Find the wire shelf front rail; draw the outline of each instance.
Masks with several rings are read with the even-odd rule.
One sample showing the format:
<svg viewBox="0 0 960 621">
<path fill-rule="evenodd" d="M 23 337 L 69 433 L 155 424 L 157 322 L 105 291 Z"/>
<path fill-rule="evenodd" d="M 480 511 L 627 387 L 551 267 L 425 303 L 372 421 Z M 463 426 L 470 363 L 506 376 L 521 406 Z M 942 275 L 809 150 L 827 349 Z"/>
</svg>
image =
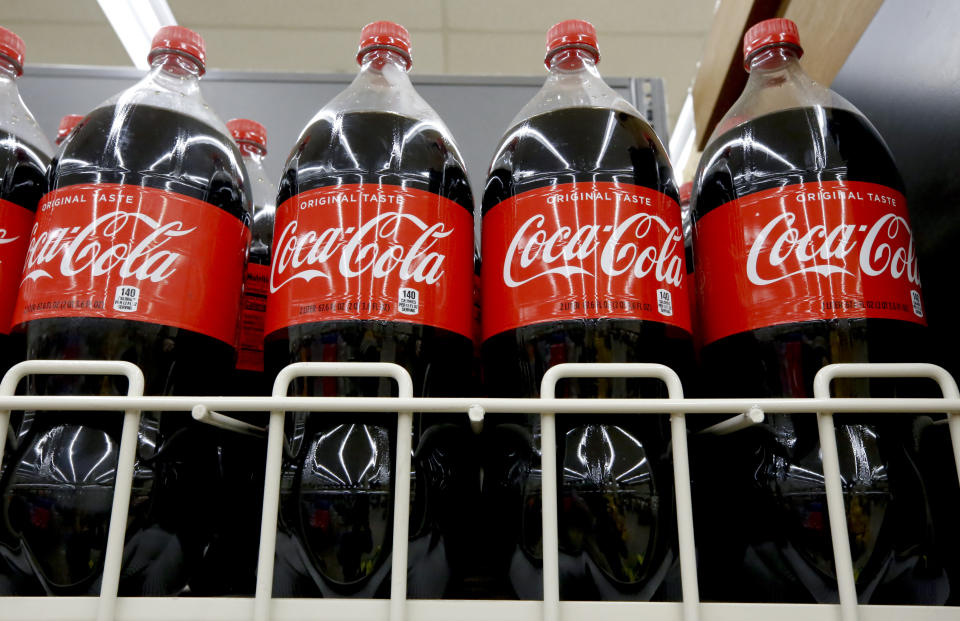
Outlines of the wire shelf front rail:
<svg viewBox="0 0 960 621">
<path fill-rule="evenodd" d="M 939 366 L 920 364 L 829 365 L 817 375 L 815 399 L 683 399 L 680 381 L 666 366 L 646 364 L 559 364 L 547 373 L 541 399 L 445 398 L 413 398 L 409 376 L 401 366 L 383 363 L 298 363 L 283 370 L 276 380 L 273 397 L 143 397 L 141 372 L 129 363 L 90 361 L 28 361 L 11 368 L 0 385 L 0 438 L 5 438 L 11 409 L 125 412 L 101 597 L 0 597 L 0 621 L 120 621 L 254 619 L 261 621 L 282 621 L 297 619 L 401 621 L 405 616 L 419 621 L 476 620 L 520 621 L 581 619 L 596 614 L 612 621 L 635 620 L 639 614 L 651 621 L 741 621 L 778 617 L 778 621 L 806 620 L 813 616 L 824 619 L 876 621 L 935 621 L 960 619 L 960 609 L 952 607 L 859 605 L 841 590 L 841 605 L 698 603 L 684 414 L 729 414 L 733 418 L 713 428 L 716 433 L 727 433 L 762 420 L 763 412 L 818 414 L 822 441 L 827 436 L 835 443 L 832 413 L 947 413 L 958 477 L 960 471 L 960 393 L 953 378 Z M 410 458 L 410 424 L 413 411 L 468 414 L 475 429 L 479 427 L 484 413 L 533 413 L 550 419 L 556 413 L 605 414 L 669 414 L 671 418 L 684 602 L 559 602 L 556 555 L 545 555 L 544 580 L 553 577 L 544 602 L 508 601 L 407 600 L 405 591 Z M 256 598 L 116 598 L 133 465 L 123 450 L 130 423 L 143 410 L 194 412 L 196 419 L 243 433 L 263 432 L 222 412 L 271 411 Z M 284 416 L 289 411 L 320 412 L 399 412 L 397 449 L 393 565 L 390 600 L 338 599 L 275 599 L 271 596 Z M 658 377 L 668 385 L 669 399 L 555 399 L 552 387 L 563 377 Z M 27 374 L 122 374 L 130 378 L 129 396 L 13 396 L 16 385 Z M 293 378 L 325 376 L 391 376 L 399 385 L 398 398 L 284 397 Z M 833 377 L 930 377 L 940 384 L 943 398 L 830 398 L 829 385 Z M 834 530 L 835 559 L 849 552 L 842 496 L 837 511 L 835 494 L 841 481 L 838 464 L 825 455 L 824 473 L 828 488 L 828 515 L 837 515 L 844 531 Z M 556 496 L 557 483 L 554 445 L 542 437 L 544 492 Z M 544 551 L 548 537 L 556 541 L 556 505 L 544 501 Z M 127 451 L 135 451 L 135 426 Z M 546 522 L 548 512 L 552 513 L 551 529 Z M 841 559 L 837 575 L 845 572 Z M 853 585 L 852 570 L 846 580 Z"/>
</svg>

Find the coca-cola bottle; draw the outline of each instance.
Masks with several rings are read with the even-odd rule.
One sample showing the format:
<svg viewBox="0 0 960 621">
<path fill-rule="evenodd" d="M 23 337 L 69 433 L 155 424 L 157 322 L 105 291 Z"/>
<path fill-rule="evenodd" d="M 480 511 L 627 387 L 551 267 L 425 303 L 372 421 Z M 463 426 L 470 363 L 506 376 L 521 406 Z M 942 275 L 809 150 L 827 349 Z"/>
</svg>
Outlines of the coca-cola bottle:
<svg viewBox="0 0 960 621">
<path fill-rule="evenodd" d="M 445 124 L 413 87 L 407 74 L 412 62 L 409 34 L 400 25 L 377 21 L 363 28 L 357 60 L 361 68 L 355 80 L 316 114 L 293 146 L 280 183 L 265 330 L 265 354 L 269 372 L 298 361 L 380 361 L 400 364 L 410 372 L 416 395 L 461 395 L 469 384 L 472 347 L 473 201 L 462 158 Z M 274 594 L 286 596 L 382 596 L 389 595 L 396 415 L 297 414 L 288 418 Z M 421 416 L 415 422 L 408 584 L 411 597 L 452 595 L 472 561 L 464 551 L 472 536 L 464 523 L 467 503 L 476 499 L 477 467 L 469 453 L 471 435 L 463 419 Z M 295 382 L 291 395 L 385 396 L 397 393 L 392 379 L 330 378 Z"/>
<path fill-rule="evenodd" d="M 250 229 L 250 191 L 239 153 L 225 127 L 201 97 L 198 80 L 204 72 L 204 44 L 197 34 L 183 27 L 162 27 L 153 39 L 148 75 L 131 88 L 107 100 L 84 118 L 50 163 L 50 192 L 40 201 L 13 320 L 25 331 L 28 358 L 123 360 L 137 364 L 144 372 L 147 395 L 218 393 L 234 364 L 236 327 Z M 99 588 L 122 421 L 120 413 L 43 412 L 26 413 L 12 450 L 12 463 L 3 480 L 2 584 L 16 594 L 93 595 Z M 187 413 L 142 413 L 120 588 L 121 594 L 167 595 L 181 591 L 205 548 L 212 521 L 204 519 L 215 502 L 219 467 L 213 428 L 193 423 Z M 36 376 L 27 385 L 36 394 L 123 395 L 127 389 L 124 378 L 85 376 Z"/>
<path fill-rule="evenodd" d="M 246 394 L 269 395 L 272 389 L 272 379 L 264 373 L 263 348 L 264 325 L 270 268 L 270 264 L 277 186 L 268 179 L 264 166 L 264 159 L 266 155 L 266 130 L 262 124 L 248 119 L 231 119 L 227 125 L 243 156 L 243 161 L 249 176 L 253 201 L 253 225 L 244 286 L 242 309 L 239 326 L 237 370 L 232 379 L 232 391 L 240 391 Z"/>
<path fill-rule="evenodd" d="M 802 51 L 795 23 L 777 18 L 756 24 L 744 36 L 744 64 L 750 75 L 743 93 L 721 120 L 700 161 L 693 194 L 696 272 L 703 345 L 703 376 L 713 397 L 812 397 L 814 375 L 826 364 L 844 362 L 907 362 L 924 360 L 925 321 L 915 247 L 902 183 L 890 151 L 869 121 L 846 100 L 810 79 L 799 64 Z M 704 443 L 697 456 L 695 504 L 704 594 L 713 598 L 770 601 L 836 601 L 837 593 L 816 422 L 812 414 L 768 414 L 764 425 Z M 916 436 L 911 417 L 900 415 L 852 415 L 836 417 L 841 473 L 857 587 L 862 602 L 936 603 L 944 601 L 948 587 L 933 541 L 926 495 L 915 464 Z M 834 383 L 835 396 L 898 396 L 915 387 L 890 381 L 848 380 Z"/>
<path fill-rule="evenodd" d="M 237 434 L 220 434 L 219 459 L 223 475 L 218 491 L 217 518 L 218 528 L 206 551 L 202 568 L 190 584 L 191 592 L 201 595 L 252 595 L 255 588 L 264 477 L 265 444 L 260 438 Z M 267 133 L 263 124 L 247 119 L 232 119 L 225 124 L 239 149 L 249 178 L 253 204 L 253 220 L 241 309 L 238 325 L 236 366 L 225 387 L 226 394 L 268 396 L 272 391 L 273 376 L 263 370 L 263 329 L 267 298 L 270 258 L 274 221 L 274 204 L 277 186 L 269 181 L 264 166 Z M 260 426 L 267 425 L 267 412 L 232 413 L 236 417 Z"/>
<path fill-rule="evenodd" d="M 546 368 L 563 362 L 658 362 L 685 373 L 692 361 L 681 217 L 672 169 L 660 140 L 635 108 L 604 83 L 596 68 L 599 57 L 595 28 L 585 21 L 573 20 L 557 23 L 547 32 L 547 81 L 510 124 L 493 158 L 483 198 L 482 259 L 483 368 L 485 385 L 491 396 L 536 397 Z M 668 423 L 662 416 L 570 416 L 557 416 L 558 471 L 564 473 L 559 494 L 561 597 L 576 599 L 645 599 L 673 597 L 676 552 L 673 490 Z M 487 527 L 491 571 L 503 581 L 504 594 L 534 599 L 541 594 L 541 558 L 539 419 L 532 416 L 490 417 L 485 428 L 484 504 L 497 516 Z M 654 381 L 605 379 L 561 382 L 558 397 L 665 397 L 665 387 Z"/>
<path fill-rule="evenodd" d="M 56 145 L 58 146 L 62 144 L 72 132 L 75 127 L 84 119 L 84 115 L 73 114 L 69 114 L 62 117 L 60 122 L 55 140 Z"/>
<path fill-rule="evenodd" d="M 0 376 L 24 357 L 24 343 L 22 334 L 11 331 L 11 322 L 24 259 L 27 250 L 38 201 L 46 191 L 46 169 L 53 149 L 42 133 L 34 117 L 26 107 L 18 91 L 17 78 L 22 75 L 25 47 L 23 41 L 14 33 L 0 26 Z"/>
</svg>

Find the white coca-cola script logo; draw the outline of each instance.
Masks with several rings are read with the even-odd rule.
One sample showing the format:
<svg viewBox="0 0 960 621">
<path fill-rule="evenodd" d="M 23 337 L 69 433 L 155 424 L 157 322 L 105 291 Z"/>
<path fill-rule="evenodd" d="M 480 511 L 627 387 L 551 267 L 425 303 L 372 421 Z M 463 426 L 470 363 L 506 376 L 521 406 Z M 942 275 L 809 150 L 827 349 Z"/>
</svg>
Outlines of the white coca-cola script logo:
<svg viewBox="0 0 960 621">
<path fill-rule="evenodd" d="M 793 226 L 797 216 L 792 213 L 782 213 L 768 222 L 762 229 L 750 248 L 747 261 L 747 276 L 754 285 L 763 286 L 806 273 L 814 273 L 828 277 L 833 274 L 854 275 L 846 267 L 846 258 L 860 245 L 857 257 L 861 272 L 869 277 L 887 273 L 895 280 L 905 275 L 910 283 L 919 285 L 918 265 L 911 229 L 903 217 L 888 213 L 869 226 L 852 223 L 838 225 L 829 231 L 825 225 L 815 225 L 803 232 Z M 855 238 L 858 231 L 866 233 L 861 242 Z"/>
<path fill-rule="evenodd" d="M 672 226 L 656 215 L 638 213 L 615 225 L 589 224 L 576 229 L 561 225 L 551 230 L 546 229 L 548 218 L 541 214 L 530 217 L 519 227 L 510 244 L 503 263 L 503 280 L 508 287 L 516 288 L 543 276 L 556 275 L 567 277 L 578 274 L 595 277 L 585 266 L 597 262 L 592 258 L 599 251 L 599 269 L 610 278 L 628 274 L 638 279 L 652 273 L 657 281 L 679 286 L 683 275 L 682 257 L 678 251 L 683 248 L 683 236 L 679 226 Z"/>
<path fill-rule="evenodd" d="M 185 229 L 182 221 L 160 222 L 140 212 L 115 211 L 100 216 L 84 227 L 58 228 L 39 230 L 39 224 L 35 222 L 25 262 L 23 280 L 35 281 L 41 278 L 53 278 L 52 272 L 58 272 L 66 278 L 87 272 L 96 277 L 115 271 L 123 278 L 133 278 L 139 281 L 162 282 L 176 272 L 178 261 L 183 255 L 165 247 L 172 239 L 189 235 L 195 228 Z"/>
<path fill-rule="evenodd" d="M 443 276 L 445 255 L 436 251 L 437 244 L 455 231 L 441 223 L 430 224 L 412 214 L 396 212 L 384 212 L 369 220 L 360 227 L 331 227 L 321 230 L 308 230 L 298 233 L 299 223 L 295 219 L 286 225 L 277 240 L 270 281 L 270 290 L 274 293 L 287 284 L 298 279 L 308 281 L 319 277 L 331 279 L 331 270 L 335 268 L 344 279 L 366 274 L 375 279 L 382 279 L 396 273 L 402 281 L 412 280 L 418 283 L 434 284 Z"/>
</svg>

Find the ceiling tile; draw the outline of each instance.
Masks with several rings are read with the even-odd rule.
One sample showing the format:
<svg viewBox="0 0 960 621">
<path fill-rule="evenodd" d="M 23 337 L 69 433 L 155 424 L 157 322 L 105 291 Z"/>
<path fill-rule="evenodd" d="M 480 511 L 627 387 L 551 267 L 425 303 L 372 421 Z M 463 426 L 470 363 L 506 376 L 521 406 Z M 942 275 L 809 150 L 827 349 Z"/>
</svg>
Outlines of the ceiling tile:
<svg viewBox="0 0 960 621">
<path fill-rule="evenodd" d="M 387 2 L 379 0 L 282 0 L 273 2 L 266 0 L 167 0 L 179 24 L 189 27 L 218 26 L 300 30 L 309 29 L 344 29 L 357 31 L 367 23 L 380 20 L 397 21 L 412 31 L 428 29 L 439 30 L 443 25 L 441 0 L 418 0 L 414 2 Z"/>
<path fill-rule="evenodd" d="M 9 24 L 21 22 L 57 24 L 57 23 L 109 24 L 97 2 L 93 0 L 1 0 L 0 5 L 0 25 L 13 29 Z"/>
<path fill-rule="evenodd" d="M 325 73 L 353 73 L 357 72 L 356 53 L 358 46 L 358 32 L 335 30 L 314 31 L 277 29 L 244 29 L 209 27 L 198 27 L 198 31 L 205 39 L 209 67 L 219 69 L 293 71 Z M 414 71 L 418 73 L 444 73 L 443 34 L 426 32 L 412 37 Z"/>
<path fill-rule="evenodd" d="M 58 64 L 127 66 L 131 64 L 128 55 L 111 27 L 106 22 L 102 25 L 77 23 L 68 25 L 62 24 L 17 23 L 10 27 L 25 41 L 25 60 L 27 64 Z"/>
<path fill-rule="evenodd" d="M 514 0 L 446 0 L 447 26 L 455 30 L 469 30 L 517 32 L 522 31 L 545 33 L 548 28 L 558 21 L 574 18 L 588 20 L 596 26 L 600 35 L 609 32 L 666 33 L 706 33 L 713 15 L 713 2 L 706 0 L 596 0 L 586 3 L 581 0 L 563 0 L 531 2 L 518 2 Z"/>
</svg>

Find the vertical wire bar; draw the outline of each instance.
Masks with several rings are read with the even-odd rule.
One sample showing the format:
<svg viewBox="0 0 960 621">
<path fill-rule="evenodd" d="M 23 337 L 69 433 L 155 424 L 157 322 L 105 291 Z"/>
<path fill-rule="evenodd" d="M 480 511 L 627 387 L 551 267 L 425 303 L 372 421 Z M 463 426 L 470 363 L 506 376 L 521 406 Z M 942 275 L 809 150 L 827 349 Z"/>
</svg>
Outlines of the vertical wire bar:
<svg viewBox="0 0 960 621">
<path fill-rule="evenodd" d="M 696 562 L 685 417 L 683 413 L 671 413 L 671 421 L 679 554 L 683 600 L 683 617 L 685 621 L 697 621 L 699 617 L 699 594 Z M 543 621 L 559 621 L 559 552 L 557 507 L 558 481 L 556 469 L 556 449 L 555 414 L 547 412 L 541 414 L 541 470 L 542 474 L 543 582 L 544 590 Z M 549 368 L 544 375 L 541 385 L 541 398 L 555 398 L 556 383 L 561 379 L 582 377 L 635 378 L 643 377 L 660 379 L 666 384 L 670 399 L 683 399 L 682 383 L 674 371 L 664 365 L 648 363 L 616 363 L 592 364 L 566 363 Z"/>
<path fill-rule="evenodd" d="M 817 419 L 828 513 L 841 611 L 842 621 L 856 621 L 858 617 L 857 607 L 858 603 L 852 559 L 847 528 L 846 511 L 843 496 L 837 444 L 832 412 L 817 412 Z M 841 365 L 830 365 L 820 370 L 814 379 L 814 396 L 823 399 L 831 399 L 830 384 L 836 372 L 827 370 Z"/>
<path fill-rule="evenodd" d="M 692 499 L 685 413 L 670 413 L 673 456 L 675 493 L 677 512 L 678 542 L 679 549 L 683 606 L 683 617 L 685 621 L 697 621 L 699 617 L 699 591 L 696 558 Z M 682 388 L 677 379 L 675 395 L 671 382 L 667 382 L 670 399 L 683 399 Z"/>
<path fill-rule="evenodd" d="M 841 618 L 845 621 L 857 621 L 857 609 L 858 603 L 852 559 L 847 528 L 846 511 L 843 499 L 842 482 L 839 467 L 838 451 L 832 413 L 821 412 L 817 414 L 819 436 L 821 447 L 821 456 L 827 499 L 828 516 L 830 525 L 841 610 Z"/>
<path fill-rule="evenodd" d="M 557 471 L 555 414 L 551 412 L 544 412 L 540 414 L 541 432 L 541 499 L 542 533 L 543 619 L 545 621 L 559 621 L 559 546 L 557 505 L 559 485 Z M 541 391 L 541 398 L 553 399 L 555 392 L 555 382 L 544 382 Z"/>
<path fill-rule="evenodd" d="M 138 434 L 141 414 L 139 409 L 125 410 L 120 440 L 111 509 L 97 611 L 96 621 L 114 621 L 118 589 L 123 557 L 123 552 L 138 440 Z M 32 374 L 87 375 L 124 375 L 128 381 L 127 396 L 136 397 L 143 396 L 145 382 L 141 370 L 134 364 L 122 361 L 93 361 L 83 360 L 65 361 L 31 360 L 16 364 L 5 374 L 0 385 L 0 395 L 12 397 L 21 379 Z M 3 433 L 0 445 L 0 460 L 2 460 L 2 446 L 5 441 L 10 411 L 0 412 L 0 429 Z"/>
<path fill-rule="evenodd" d="M 267 448 L 258 563 L 253 617 L 254 621 L 269 621 L 271 611 L 274 565 L 276 544 L 283 448 L 284 411 L 274 410 L 270 412 L 267 442 Z M 285 396 L 289 380 L 285 381 L 281 388 L 281 378 L 279 374 L 274 385 L 273 396 Z"/>
<path fill-rule="evenodd" d="M 97 617 L 97 621 L 114 621 L 120 575 L 122 567 L 123 551 L 136 456 L 141 415 L 140 410 L 125 410 L 122 428 L 108 536 Z M 143 396 L 144 380 L 139 369 L 135 367 L 139 382 L 129 375 L 128 396 Z"/>
<path fill-rule="evenodd" d="M 409 532 L 410 483 L 412 452 L 412 412 L 398 412 L 394 492 L 394 516 L 392 553 L 390 621 L 403 621 L 406 614 L 407 574 Z M 398 384 L 398 397 L 403 398 L 413 397 L 412 381 L 405 370 L 402 375 L 393 376 Z"/>
</svg>

